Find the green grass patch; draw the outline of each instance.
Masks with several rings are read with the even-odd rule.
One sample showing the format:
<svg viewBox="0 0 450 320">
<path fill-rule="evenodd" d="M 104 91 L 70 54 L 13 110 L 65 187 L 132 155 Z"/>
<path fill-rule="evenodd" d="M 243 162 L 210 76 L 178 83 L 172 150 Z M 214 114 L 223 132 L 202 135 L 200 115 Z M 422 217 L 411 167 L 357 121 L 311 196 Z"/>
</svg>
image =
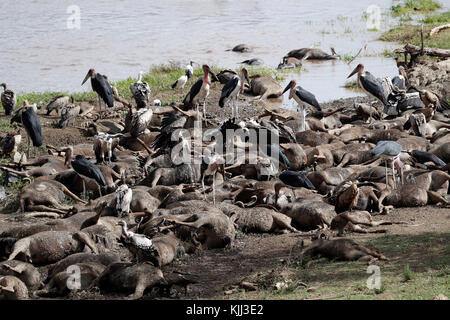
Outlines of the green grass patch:
<svg viewBox="0 0 450 320">
<path fill-rule="evenodd" d="M 432 12 L 438 9 L 442 8 L 442 5 L 438 2 L 431 0 L 407 0 L 397 5 L 393 5 L 391 8 L 391 12 L 394 17 L 410 14 L 424 14 Z"/>
<path fill-rule="evenodd" d="M 355 90 L 357 91 L 361 90 L 362 92 L 362 90 L 359 86 L 357 82 L 357 80 L 348 80 L 350 81 L 346 81 L 343 87 L 349 89 Z"/>
<path fill-rule="evenodd" d="M 185 69 L 175 64 L 164 64 L 153 66 L 143 77 L 143 81 L 147 82 L 150 86 L 152 99 L 160 99 L 164 105 L 169 105 L 174 102 L 181 102 L 195 81 L 204 74 L 200 67 L 194 69 L 194 74 L 193 78 L 189 80 L 184 89 L 180 90 L 175 90 L 171 89 L 171 85 L 181 76 L 185 74 Z M 29 104 L 40 104 L 44 108 L 50 101 L 54 97 L 62 94 L 74 97 L 75 102 L 80 102 L 84 101 L 91 102 L 96 102 L 98 98 L 97 94 L 93 90 L 88 90 L 90 91 L 73 93 L 67 92 L 51 91 L 39 93 L 37 92 L 18 94 L 17 101 L 17 108 L 23 105 L 24 100 L 28 100 Z M 257 67 L 245 66 L 249 72 L 249 75 L 256 74 L 266 74 L 271 76 L 278 81 L 286 80 L 285 71 L 281 72 L 264 66 Z M 130 84 L 135 83 L 138 78 L 130 77 L 129 78 L 112 83 L 118 90 L 120 96 L 128 100 L 132 100 L 132 95 L 130 91 Z M 6 119 L 0 119 L 0 131 L 4 132 L 14 127 L 8 124 Z M 214 66 L 210 66 L 213 72 L 218 73 L 222 70 Z M 239 73 L 242 67 L 239 67 L 234 70 Z"/>
<path fill-rule="evenodd" d="M 361 242 L 367 246 L 374 246 L 391 260 L 386 262 L 379 261 L 372 263 L 380 268 L 380 289 L 368 289 L 368 278 L 374 274 L 368 271 L 368 264 L 358 261 L 331 261 L 325 258 L 313 258 L 301 259 L 293 257 L 288 265 L 269 268 L 254 275 L 254 281 L 260 290 L 238 294 L 241 299 L 375 299 L 412 299 L 416 300 L 431 299 L 438 294 L 449 295 L 450 265 L 449 247 L 450 233 L 446 232 L 435 232 L 416 235 L 385 235 Z M 273 284 L 281 280 L 280 276 L 289 284 L 281 290 L 274 289 Z M 226 298 L 233 299 L 233 295 Z"/>
<path fill-rule="evenodd" d="M 415 25 L 404 25 L 393 28 L 382 35 L 379 39 L 383 41 L 398 42 L 404 44 L 408 43 L 419 46 L 421 45 L 421 38 L 420 36 L 421 26 Z M 428 36 L 431 30 L 435 25 L 424 25 L 424 46 L 434 48 L 450 49 L 450 30 L 448 29 L 443 30 L 437 34 L 432 37 Z"/>
<path fill-rule="evenodd" d="M 403 275 L 403 281 L 406 282 L 412 280 L 413 276 L 413 274 L 409 266 L 409 264 L 406 264 L 405 268 L 404 266 Z"/>
<path fill-rule="evenodd" d="M 422 21 L 423 23 L 428 24 L 439 24 L 450 23 L 450 11 L 447 11 L 439 14 L 431 15 L 426 16 Z"/>
</svg>

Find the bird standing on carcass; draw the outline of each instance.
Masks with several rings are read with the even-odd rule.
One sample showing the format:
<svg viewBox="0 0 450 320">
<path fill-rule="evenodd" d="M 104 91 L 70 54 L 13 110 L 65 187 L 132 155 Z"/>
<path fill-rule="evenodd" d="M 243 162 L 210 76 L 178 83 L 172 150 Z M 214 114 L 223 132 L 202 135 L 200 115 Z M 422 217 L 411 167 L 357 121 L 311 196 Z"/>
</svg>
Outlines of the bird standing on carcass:
<svg viewBox="0 0 450 320">
<path fill-rule="evenodd" d="M 403 165 L 400 159 L 400 154 L 402 151 L 402 146 L 398 143 L 394 141 L 379 141 L 376 146 L 372 150 L 373 156 L 381 156 L 385 159 L 386 177 L 386 188 L 388 185 L 388 169 L 387 164 L 388 160 L 392 160 L 392 175 L 394 182 L 394 187 L 396 187 L 395 167 L 401 176 L 401 184 L 403 181 Z"/>
<path fill-rule="evenodd" d="M 98 132 L 98 134 L 94 136 L 94 141 L 93 148 L 96 156 L 96 160 L 97 164 L 100 163 L 105 163 L 105 158 L 109 162 L 116 161 L 115 152 L 114 154 L 114 149 L 119 145 L 120 139 L 123 135 L 122 133 L 114 134 L 107 134 L 102 132 Z"/>
<path fill-rule="evenodd" d="M 156 266 L 158 266 L 157 255 L 158 257 L 158 252 L 154 246 L 151 239 L 145 235 L 132 232 L 127 229 L 127 225 L 125 221 L 121 220 L 116 224 L 122 226 L 122 232 L 121 241 L 136 257 L 138 262 L 145 261 L 150 261 Z"/>
<path fill-rule="evenodd" d="M 232 114 L 232 118 L 236 117 L 237 118 L 239 117 L 238 110 L 238 102 L 239 94 L 243 92 L 244 90 L 245 78 L 249 83 L 247 71 L 245 68 L 242 68 L 242 73 L 240 77 L 237 75 L 233 76 L 225 85 L 222 90 L 221 96 L 219 101 L 219 105 L 222 109 L 225 105 L 226 99 L 231 106 Z"/>
<path fill-rule="evenodd" d="M 138 77 L 137 82 L 132 84 L 130 84 L 130 90 L 136 103 L 138 109 L 146 107 L 150 102 L 150 97 L 151 91 L 149 86 L 147 82 L 143 82 L 142 80 L 143 76 L 143 71 L 140 71 Z"/>
<path fill-rule="evenodd" d="M 211 82 L 209 75 L 211 71 L 210 67 L 207 65 L 203 65 L 202 67 L 204 75 L 203 78 L 198 80 L 191 88 L 189 92 L 186 96 L 183 101 L 185 111 L 195 106 L 196 107 L 198 118 L 199 116 L 199 104 L 203 102 L 203 115 L 206 120 L 206 100 L 209 94 Z"/>
<path fill-rule="evenodd" d="M 80 113 L 81 109 L 80 105 L 75 105 L 74 103 L 74 99 L 72 96 L 72 99 L 71 104 L 67 104 L 62 107 L 61 110 L 61 118 L 58 124 L 59 127 L 62 128 L 66 127 L 69 123 L 69 121 L 74 120 Z"/>
<path fill-rule="evenodd" d="M 24 106 L 21 111 L 21 112 L 16 115 L 20 115 L 20 120 L 27 133 L 28 137 L 27 142 L 27 158 L 29 158 L 30 145 L 30 141 L 32 142 L 34 147 L 39 147 L 43 145 L 41 123 L 35 111 L 33 106 L 30 106 L 27 100 L 24 101 Z M 14 117 L 10 120 L 13 121 Z"/>
<path fill-rule="evenodd" d="M 47 104 L 46 109 L 47 110 L 46 115 L 50 115 L 51 112 L 56 111 L 56 113 L 60 113 L 59 112 L 63 107 L 69 103 L 69 97 L 64 95 L 60 95 L 55 97 Z M 73 100 L 72 98 L 72 102 L 73 104 Z"/>
<path fill-rule="evenodd" d="M 3 82 L 0 86 L 2 86 L 4 90 L 1 95 L 1 101 L 3 106 L 5 110 L 5 115 L 11 115 L 17 102 L 17 98 L 15 93 L 11 90 L 7 88 L 7 84 Z"/>
<path fill-rule="evenodd" d="M 368 71 L 364 71 L 364 64 L 358 64 L 357 66 L 350 74 L 347 78 L 349 78 L 357 73 L 357 82 L 360 87 L 370 96 L 372 96 L 381 101 L 385 107 L 387 104 L 387 99 L 385 95 L 383 87 L 381 82 L 370 73 Z M 372 102 L 370 105 L 370 121 L 372 121 Z"/>
<path fill-rule="evenodd" d="M 149 105 L 148 106 L 140 109 L 133 113 L 131 117 L 131 125 L 130 132 L 131 136 L 136 137 L 137 137 L 145 131 L 150 123 L 153 115 L 153 112 Z"/>
<path fill-rule="evenodd" d="M 129 213 L 130 213 L 130 206 L 132 199 L 133 192 L 131 188 L 130 188 L 125 184 L 120 186 L 119 186 L 115 192 L 115 198 L 114 196 L 115 205 L 115 209 L 117 216 L 121 218 Z"/>
<path fill-rule="evenodd" d="M 301 117 L 301 123 L 300 132 L 306 131 L 306 113 L 304 105 L 303 107 L 303 102 L 315 108 L 321 112 L 321 108 L 315 96 L 311 93 L 304 89 L 300 86 L 296 86 L 295 80 L 291 80 L 282 93 L 283 94 L 288 90 L 290 90 L 289 99 L 293 98 L 297 102 L 300 109 Z"/>
<path fill-rule="evenodd" d="M 89 178 L 94 179 L 98 183 L 99 187 L 99 193 L 101 196 L 101 187 L 106 187 L 107 185 L 104 177 L 102 173 L 98 167 L 94 164 L 87 160 L 85 156 L 81 155 L 77 155 L 74 160 L 71 161 L 71 164 L 74 170 L 80 175 Z M 86 191 L 85 182 L 83 178 L 83 193 L 85 197 Z"/>
</svg>

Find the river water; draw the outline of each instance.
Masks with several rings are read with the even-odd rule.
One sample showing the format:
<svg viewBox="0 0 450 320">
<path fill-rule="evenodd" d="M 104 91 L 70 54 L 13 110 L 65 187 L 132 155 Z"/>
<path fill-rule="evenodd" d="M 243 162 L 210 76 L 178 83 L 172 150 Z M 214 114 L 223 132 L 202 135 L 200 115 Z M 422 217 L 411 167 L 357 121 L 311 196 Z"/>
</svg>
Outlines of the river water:
<svg viewBox="0 0 450 320">
<path fill-rule="evenodd" d="M 332 1 L 328 0 L 264 0 L 260 1 L 234 0 L 151 1 L 135 0 L 34 0 L 0 1 L 0 81 L 8 83 L 10 88 L 16 92 L 47 91 L 76 91 L 91 90 L 90 85 L 79 86 L 89 68 L 93 67 L 114 81 L 137 75 L 140 70 L 148 71 L 151 66 L 172 61 L 186 63 L 191 60 L 221 67 L 237 68 L 240 61 L 255 57 L 262 59 L 267 67 L 275 69 L 281 58 L 290 50 L 305 47 L 318 47 L 328 52 L 331 45 L 340 54 L 355 54 L 367 43 L 367 49 L 350 65 L 342 61 L 305 62 L 301 72 L 286 73 L 283 85 L 293 78 L 306 89 L 314 93 L 320 102 L 362 94 L 343 88 L 347 76 L 358 62 L 364 63 L 367 69 L 377 77 L 392 76 L 397 73 L 394 60 L 379 55 L 386 49 L 396 48 L 395 44 L 376 41 L 380 34 L 395 23 L 388 15 L 382 14 L 381 28 L 377 31 L 368 31 L 363 14 L 370 5 L 378 5 L 383 13 L 393 4 L 391 0 Z M 80 10 L 80 29 L 67 24 L 71 15 L 67 8 L 75 4 Z M 253 48 L 253 52 L 242 54 L 224 50 L 244 42 Z"/>
</svg>

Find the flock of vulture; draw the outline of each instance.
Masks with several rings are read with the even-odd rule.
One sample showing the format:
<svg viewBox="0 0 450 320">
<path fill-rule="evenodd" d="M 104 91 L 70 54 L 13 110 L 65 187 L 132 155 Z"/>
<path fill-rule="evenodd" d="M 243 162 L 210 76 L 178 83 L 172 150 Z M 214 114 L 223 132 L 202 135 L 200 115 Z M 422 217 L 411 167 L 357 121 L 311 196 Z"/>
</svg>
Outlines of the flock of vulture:
<svg viewBox="0 0 450 320">
<path fill-rule="evenodd" d="M 78 119 L 94 114 L 97 118 L 85 129 L 94 142 L 74 145 L 46 145 L 49 154 L 32 157 L 20 151 L 21 134 L 11 133 L 2 138 L 1 145 L 4 157 L 11 157 L 11 161 L 1 166 L 5 183 L 21 177 L 26 183 L 18 195 L 19 210 L 13 216 L 34 221 L 3 229 L 0 235 L 0 298 L 19 299 L 68 296 L 71 292 L 99 288 L 102 294 L 129 294 L 129 298 L 138 299 L 146 293 L 165 295 L 175 288 L 201 281 L 199 276 L 165 271 L 165 266 L 199 250 L 232 248 L 237 233 L 295 233 L 313 236 L 312 244 L 302 247 L 302 254 L 320 254 L 333 258 L 348 260 L 388 259 L 382 254 L 343 237 L 347 233 L 383 232 L 370 227 L 394 223 L 388 220 L 391 208 L 433 205 L 448 206 L 450 147 L 450 125 L 448 104 L 431 91 L 408 86 L 407 69 L 399 65 L 399 75 L 393 78 L 375 79 L 360 63 L 349 76 L 357 74 L 358 83 L 375 102 L 325 110 L 314 95 L 292 81 L 283 89 L 271 76 L 226 70 L 216 74 L 206 65 L 202 66 L 203 76 L 194 82 L 182 103 L 162 106 L 160 101 L 151 101 L 151 89 L 140 74 L 136 83 L 129 85 L 134 101 L 122 99 L 106 77 L 90 69 L 83 82 L 91 80 L 92 89 L 99 95 L 98 108 L 89 103 L 77 104 L 67 96 L 55 97 L 46 107 L 47 115 L 55 111 L 62 116 L 57 126 L 62 130 Z M 1 98 L 5 113 L 26 130 L 29 146 L 39 147 L 44 143 L 38 108 L 25 101 L 23 108 L 15 109 L 16 95 L 4 83 Z M 282 96 L 286 91 L 299 105 L 297 111 L 263 107 L 260 116 L 249 118 L 239 112 L 239 106 L 250 101 Z M 335 54 L 329 55 L 320 50 L 303 48 L 289 52 L 280 63 L 293 68 L 305 59 L 336 59 Z M 192 61 L 171 89 L 180 90 L 194 77 Z M 223 85 L 219 101 L 208 100 L 213 81 Z M 216 109 L 230 107 L 232 113 L 228 119 L 219 123 L 214 114 Z M 247 155 L 250 150 L 258 150 L 254 161 L 235 157 L 240 151 Z M 199 124 L 212 134 L 197 137 L 192 133 Z M 180 151 L 201 161 L 177 162 Z M 245 132 L 247 136 L 226 136 L 228 130 Z M 217 153 L 216 144 L 227 145 L 231 142 L 231 147 Z M 252 131 L 259 138 L 265 132 L 270 139 L 250 139 Z M 372 216 L 383 214 L 383 221 Z"/>
</svg>

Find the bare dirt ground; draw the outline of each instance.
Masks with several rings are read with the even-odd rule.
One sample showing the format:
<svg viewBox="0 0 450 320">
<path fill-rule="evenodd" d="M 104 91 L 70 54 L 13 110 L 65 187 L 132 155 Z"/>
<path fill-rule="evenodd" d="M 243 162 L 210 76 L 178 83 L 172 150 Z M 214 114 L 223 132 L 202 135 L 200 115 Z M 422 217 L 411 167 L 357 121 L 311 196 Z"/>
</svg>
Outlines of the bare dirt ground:
<svg viewBox="0 0 450 320">
<path fill-rule="evenodd" d="M 216 299 L 225 297 L 225 291 L 229 290 L 233 285 L 239 285 L 241 281 L 254 273 L 271 271 L 297 255 L 301 248 L 300 240 L 309 238 L 309 235 L 293 234 L 274 235 L 262 234 L 239 234 L 231 250 L 213 250 L 205 251 L 201 255 L 186 257 L 164 270 L 175 270 L 198 276 L 202 280 L 198 283 L 191 285 L 188 294 L 184 298 L 193 299 L 202 298 L 206 299 L 211 298 Z M 450 232 L 450 209 L 428 206 L 421 208 L 404 208 L 392 210 L 388 216 L 378 216 L 374 220 L 384 219 L 395 222 L 406 221 L 409 225 L 391 225 L 376 227 L 371 230 L 386 229 L 389 236 L 402 235 L 413 236 L 428 233 Z M 380 234 L 347 234 L 346 237 L 363 243 L 381 236 Z M 386 263 L 394 263 L 395 260 L 402 259 L 414 254 L 414 252 L 406 253 L 396 252 L 392 255 L 386 254 L 392 261 Z M 361 271 L 361 277 L 366 277 L 365 273 Z"/>
</svg>

